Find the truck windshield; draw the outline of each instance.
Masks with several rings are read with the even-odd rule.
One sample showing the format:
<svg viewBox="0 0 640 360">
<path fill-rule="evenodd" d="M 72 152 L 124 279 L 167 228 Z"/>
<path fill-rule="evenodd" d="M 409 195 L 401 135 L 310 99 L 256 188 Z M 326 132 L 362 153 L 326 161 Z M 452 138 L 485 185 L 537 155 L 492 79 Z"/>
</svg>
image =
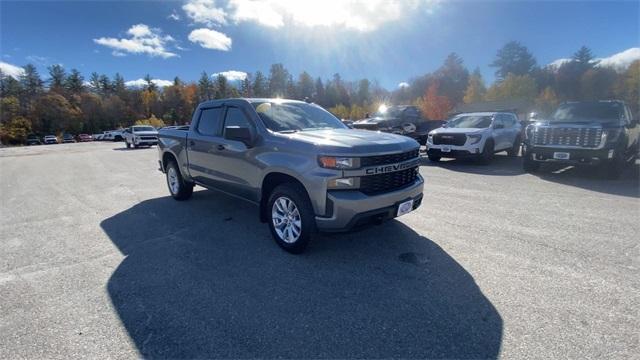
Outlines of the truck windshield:
<svg viewBox="0 0 640 360">
<path fill-rule="evenodd" d="M 290 102 L 264 101 L 266 102 L 255 102 L 252 104 L 265 125 L 269 129 L 276 132 L 288 132 L 305 131 L 327 129 L 343 129 L 347 128 L 343 123 L 330 113 L 318 106 L 313 104 Z"/>
<path fill-rule="evenodd" d="M 151 131 L 155 131 L 155 128 L 154 128 L 150 126 L 136 126 L 132 128 L 134 132 Z"/>
<path fill-rule="evenodd" d="M 486 116 L 471 115 L 467 116 L 462 116 L 456 117 L 451 120 L 447 122 L 447 128 L 486 128 L 490 127 L 492 120 L 492 116 Z"/>
<path fill-rule="evenodd" d="M 623 107 L 620 103 L 592 102 L 585 102 L 583 103 L 572 103 L 560 105 L 552 117 L 551 121 L 573 122 L 594 121 L 602 121 L 619 120 L 623 111 Z"/>
</svg>

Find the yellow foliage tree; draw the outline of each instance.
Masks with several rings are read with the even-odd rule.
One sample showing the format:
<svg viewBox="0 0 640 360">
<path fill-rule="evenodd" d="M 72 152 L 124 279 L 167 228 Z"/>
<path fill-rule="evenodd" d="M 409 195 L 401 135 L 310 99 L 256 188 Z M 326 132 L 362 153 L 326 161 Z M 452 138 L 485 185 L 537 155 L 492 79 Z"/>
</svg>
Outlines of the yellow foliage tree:
<svg viewBox="0 0 640 360">
<path fill-rule="evenodd" d="M 537 94 L 537 88 L 535 79 L 528 75 L 515 75 L 510 72 L 503 81 L 494 83 L 487 91 L 485 98 L 490 101 L 514 99 L 535 99 Z"/>
<path fill-rule="evenodd" d="M 541 115 L 547 116 L 551 114 L 559 104 L 559 100 L 554 90 L 550 87 L 546 87 L 539 95 L 536 99 L 535 104 L 536 102 L 536 108 Z"/>
<path fill-rule="evenodd" d="M 147 125 L 155 127 L 157 129 L 164 127 L 165 125 L 164 121 L 161 119 L 156 118 L 155 115 L 152 114 L 150 118 L 137 120 L 134 125 Z"/>
<path fill-rule="evenodd" d="M 469 78 L 468 84 L 463 100 L 467 104 L 472 103 L 479 102 L 483 100 L 486 92 L 486 88 L 483 80 L 479 72 L 472 74 Z"/>
</svg>

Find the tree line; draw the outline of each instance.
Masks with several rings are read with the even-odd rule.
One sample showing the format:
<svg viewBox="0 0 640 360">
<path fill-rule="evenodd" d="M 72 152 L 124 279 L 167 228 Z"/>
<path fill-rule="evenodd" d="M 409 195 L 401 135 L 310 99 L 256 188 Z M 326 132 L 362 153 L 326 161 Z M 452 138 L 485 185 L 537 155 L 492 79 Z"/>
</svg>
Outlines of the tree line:
<svg viewBox="0 0 640 360">
<path fill-rule="evenodd" d="M 452 52 L 436 71 L 415 77 L 398 89 L 389 92 L 370 79 L 346 81 L 337 73 L 330 79 L 314 78 L 305 71 L 294 77 L 282 64 L 272 64 L 267 75 L 258 70 L 242 80 L 231 82 L 222 74 L 211 76 L 204 71 L 197 82 L 185 82 L 176 77 L 171 85 L 162 88 L 147 74 L 141 87 L 128 87 L 120 73 L 111 77 L 93 72 L 87 81 L 76 68 L 67 72 L 60 64 L 48 67 L 48 78 L 44 81 L 33 64 L 26 65 L 21 75 L 16 78 L 0 73 L 0 137 L 3 143 L 22 143 L 28 134 L 93 133 L 138 124 L 149 124 L 159 126 L 189 123 L 194 108 L 201 101 L 232 97 L 277 97 L 297 99 L 308 99 L 326 108 L 340 118 L 359 119 L 372 112 L 382 103 L 418 105 L 426 119 L 445 119 L 457 104 L 514 99 L 523 100 L 539 113 L 548 114 L 562 101 L 575 100 L 620 99 L 627 101 L 635 113 L 639 110 L 640 60 L 621 71 L 599 65 L 590 49 L 583 46 L 569 60 L 558 66 L 540 66 L 527 48 L 518 42 L 511 41 L 498 50 L 495 59 L 490 66 L 495 68 L 496 81 L 487 88 L 478 68 L 470 72 L 461 57 Z"/>
</svg>

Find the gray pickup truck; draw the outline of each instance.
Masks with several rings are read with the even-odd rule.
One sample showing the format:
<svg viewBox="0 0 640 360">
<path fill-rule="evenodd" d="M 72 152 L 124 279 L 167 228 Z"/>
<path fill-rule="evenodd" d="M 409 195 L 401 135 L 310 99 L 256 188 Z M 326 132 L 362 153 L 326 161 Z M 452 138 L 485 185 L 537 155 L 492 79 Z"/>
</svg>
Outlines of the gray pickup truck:
<svg viewBox="0 0 640 360">
<path fill-rule="evenodd" d="M 347 128 L 342 122 L 319 106 L 301 101 L 274 99 L 226 99 L 201 103 L 194 113 L 189 129 L 160 129 L 158 139 L 160 171 L 165 173 L 170 194 L 177 200 L 184 200 L 190 197 L 196 184 L 250 201 L 258 205 L 261 221 L 268 223 L 275 241 L 284 249 L 293 253 L 303 252 L 315 231 L 330 232 L 346 231 L 355 227 L 403 215 L 419 207 L 422 200 L 423 180 L 419 173 L 419 145 L 415 140 L 399 135 Z"/>
</svg>

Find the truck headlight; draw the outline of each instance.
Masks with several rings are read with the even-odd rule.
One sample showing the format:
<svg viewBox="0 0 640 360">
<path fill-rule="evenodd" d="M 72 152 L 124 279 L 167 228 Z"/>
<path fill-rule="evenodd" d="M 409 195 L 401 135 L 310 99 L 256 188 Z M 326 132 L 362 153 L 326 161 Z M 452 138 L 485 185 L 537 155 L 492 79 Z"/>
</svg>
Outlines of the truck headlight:
<svg viewBox="0 0 640 360">
<path fill-rule="evenodd" d="M 324 156 L 319 156 L 318 160 L 321 167 L 332 169 L 350 169 L 359 167 L 359 158 L 340 157 Z"/>
<path fill-rule="evenodd" d="M 482 139 L 482 134 L 471 134 L 473 135 L 468 135 L 469 140 L 469 144 L 471 145 L 476 144 Z"/>
<path fill-rule="evenodd" d="M 328 181 L 327 185 L 329 189 L 352 189 L 357 187 L 358 186 L 357 181 L 356 179 L 351 177 L 352 178 L 342 178 L 332 179 Z"/>
</svg>

